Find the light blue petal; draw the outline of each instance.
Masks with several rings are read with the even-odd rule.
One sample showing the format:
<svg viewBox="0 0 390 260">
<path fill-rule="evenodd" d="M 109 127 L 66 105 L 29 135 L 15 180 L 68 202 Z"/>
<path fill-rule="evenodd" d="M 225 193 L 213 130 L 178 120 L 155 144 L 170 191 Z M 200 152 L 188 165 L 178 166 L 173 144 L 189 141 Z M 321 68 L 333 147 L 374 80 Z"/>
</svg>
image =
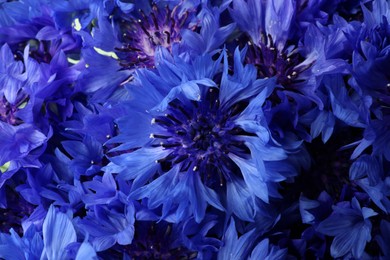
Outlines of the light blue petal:
<svg viewBox="0 0 390 260">
<path fill-rule="evenodd" d="M 335 237 L 331 245 L 330 252 L 331 250 L 331 255 L 336 258 L 341 257 L 350 252 L 353 246 L 354 241 L 351 237 L 351 232 L 342 232 L 337 236 Z"/>
<path fill-rule="evenodd" d="M 264 239 L 256 246 L 252 252 L 250 259 L 266 259 L 267 255 L 268 255 L 269 247 L 269 239 Z"/>
<path fill-rule="evenodd" d="M 178 167 L 174 167 L 169 171 L 165 173 L 149 184 L 139 188 L 131 192 L 129 196 L 130 199 L 134 199 L 149 198 L 148 203 L 148 207 L 153 209 L 168 201 L 167 198 L 172 196 L 172 192 L 178 190 L 176 186 L 178 184 L 178 180 L 177 176 L 179 171 Z"/>
<path fill-rule="evenodd" d="M 229 182 L 227 182 L 227 206 L 228 210 L 232 212 L 241 219 L 252 222 L 254 221 L 255 212 L 254 207 L 254 198 L 244 181 L 232 176 L 232 180 Z"/>
<path fill-rule="evenodd" d="M 224 245 L 220 250 L 218 257 L 219 260 L 230 259 L 245 259 L 249 253 L 249 249 L 252 245 L 255 239 L 255 229 L 248 232 L 238 238 L 234 220 L 235 219 L 231 218 L 229 226 L 226 231 L 223 239 Z"/>
<path fill-rule="evenodd" d="M 224 209 L 219 199 L 218 195 L 214 190 L 209 188 L 203 184 L 198 174 L 195 178 L 195 184 L 203 195 L 208 203 L 214 207 L 222 211 L 224 211 Z"/>
<path fill-rule="evenodd" d="M 111 247 L 116 243 L 114 236 L 103 236 L 99 237 L 96 237 L 92 242 L 94 249 L 98 252 L 103 251 L 110 248 Z"/>
<path fill-rule="evenodd" d="M 134 8 L 135 5 L 131 3 L 123 2 L 121 0 L 117 0 L 115 1 L 118 6 L 121 10 L 123 12 L 127 14 L 131 12 Z"/>
<path fill-rule="evenodd" d="M 189 200 L 193 209 L 194 218 L 197 223 L 200 223 L 203 219 L 204 218 L 207 205 L 205 195 L 202 191 L 202 187 L 200 186 L 204 185 L 200 183 L 195 179 L 200 177 L 198 177 L 194 175 L 196 173 L 192 172 L 188 172 L 185 177 L 183 181 L 185 180 L 189 195 Z"/>
<path fill-rule="evenodd" d="M 377 184 L 381 181 L 381 167 L 379 163 L 376 159 L 375 157 L 368 155 L 362 155 L 354 162 L 352 164 L 349 171 L 349 176 L 351 180 L 356 180 L 368 176 L 369 181 L 371 186 L 375 186 Z"/>
<path fill-rule="evenodd" d="M 379 214 L 370 208 L 364 207 L 362 209 L 362 214 L 365 220 L 366 219 L 367 219 L 373 216 L 375 216 Z"/>
<path fill-rule="evenodd" d="M 263 177 L 259 171 L 251 161 L 244 159 L 241 158 L 235 155 L 230 153 L 229 156 L 237 165 L 240 169 L 246 184 L 248 187 L 251 193 L 255 195 L 259 198 L 265 202 L 269 202 L 268 192 L 268 188 L 266 183 Z"/>
<path fill-rule="evenodd" d="M 187 29 L 183 30 L 182 31 L 182 35 L 184 43 L 191 49 L 195 51 L 197 53 L 202 53 L 203 51 L 202 45 L 203 46 L 205 45 L 204 42 L 204 41 L 201 36 L 202 35 L 197 34 L 197 33 Z"/>
<path fill-rule="evenodd" d="M 203 79 L 187 81 L 186 81 L 175 87 L 171 89 L 164 99 L 162 100 L 160 104 L 152 109 L 154 111 L 161 112 L 159 111 L 164 111 L 167 109 L 169 102 L 170 102 L 176 98 L 181 94 L 182 94 L 187 98 L 190 100 L 199 101 L 200 101 L 201 97 L 201 92 L 198 84 L 204 85 L 207 86 L 214 86 L 215 84 L 212 80 L 208 79 Z"/>
<path fill-rule="evenodd" d="M 317 137 L 321 132 L 322 134 L 322 139 L 324 143 L 328 140 L 333 132 L 335 121 L 333 114 L 326 111 L 321 111 L 311 125 L 311 135 L 313 139 Z"/>
<path fill-rule="evenodd" d="M 98 258 L 94 249 L 88 242 L 83 242 L 80 247 L 77 253 L 75 260 L 97 260 Z"/>
<path fill-rule="evenodd" d="M 57 211 L 53 205 L 51 205 L 48 212 L 43 224 L 43 235 L 44 247 L 46 254 L 47 259 L 52 260 L 56 260 L 61 259 L 65 249 L 69 244 L 77 241 L 76 232 L 73 225 L 71 221 L 67 215 L 61 212 Z"/>
<path fill-rule="evenodd" d="M 224 246 L 219 250 L 218 256 L 218 260 L 222 260 L 229 259 L 231 258 L 233 253 L 234 247 L 238 239 L 237 231 L 236 230 L 234 218 L 230 218 L 230 223 L 224 235 L 223 242 L 224 242 Z"/>
<path fill-rule="evenodd" d="M 125 154 L 115 157 L 111 158 L 111 161 L 116 164 L 121 166 L 125 166 L 124 170 L 118 174 L 122 179 L 127 180 L 134 179 L 138 175 L 146 174 L 150 171 L 154 171 L 158 168 L 158 164 L 155 162 L 158 160 L 166 157 L 171 151 L 167 150 L 162 147 L 157 147 L 153 148 L 142 148 L 133 152 Z"/>
<path fill-rule="evenodd" d="M 127 148 L 123 148 L 126 149 L 135 148 L 144 146 L 150 139 L 150 135 L 153 131 L 151 120 L 152 122 L 152 116 L 143 112 L 141 113 L 136 111 L 132 111 L 131 115 L 122 117 L 119 119 L 117 121 L 118 126 L 121 131 L 119 135 L 112 138 L 107 141 L 106 144 L 115 143 L 124 143 Z"/>
<path fill-rule="evenodd" d="M 331 236 L 336 236 L 343 233 L 348 233 L 352 228 L 356 217 L 343 216 L 339 215 L 332 215 L 329 217 L 321 222 L 317 228 L 317 231 L 324 234 Z"/>
<path fill-rule="evenodd" d="M 259 43 L 261 39 L 261 31 L 264 31 L 264 17 L 265 11 L 261 1 L 253 0 L 243 1 L 245 0 L 233 0 L 233 7 L 230 12 L 234 20 L 243 31 L 247 32 L 255 43 Z"/>
<path fill-rule="evenodd" d="M 317 201 L 308 199 L 302 195 L 300 197 L 299 204 L 300 212 L 302 220 L 302 223 L 309 224 L 314 224 L 315 216 L 308 211 L 315 208 L 316 208 L 320 206 L 320 203 Z"/>
<path fill-rule="evenodd" d="M 370 185 L 368 178 L 363 178 L 365 179 L 358 180 L 357 183 L 370 197 L 377 206 L 385 212 L 388 213 L 390 210 L 390 201 L 387 197 L 385 191 L 389 189 L 388 188 L 385 183 L 381 181 L 377 185 L 373 186 Z"/>
<path fill-rule="evenodd" d="M 280 50 L 284 50 L 285 43 L 289 35 L 290 25 L 292 24 L 292 20 L 295 13 L 295 2 L 292 0 L 287 0 L 283 1 L 266 1 L 265 24 L 265 28 L 267 32 L 267 36 L 269 34 L 272 36 L 277 48 Z"/>
</svg>

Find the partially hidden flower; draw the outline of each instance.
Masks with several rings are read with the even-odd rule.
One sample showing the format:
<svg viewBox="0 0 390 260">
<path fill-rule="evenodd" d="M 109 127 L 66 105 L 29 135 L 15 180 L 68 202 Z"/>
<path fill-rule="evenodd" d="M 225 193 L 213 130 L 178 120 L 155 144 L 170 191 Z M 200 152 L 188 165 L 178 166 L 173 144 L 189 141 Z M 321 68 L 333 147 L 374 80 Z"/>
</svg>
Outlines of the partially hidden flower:
<svg viewBox="0 0 390 260">
<path fill-rule="evenodd" d="M 351 202 L 341 202 L 333 207 L 333 212 L 330 216 L 320 223 L 317 229 L 318 232 L 334 237 L 330 250 L 332 257 L 341 257 L 350 254 L 356 258 L 360 258 L 364 251 L 366 243 L 371 240 L 371 232 L 372 224 L 369 218 L 378 214 L 370 208 L 361 207 L 357 199 L 353 198 Z"/>
</svg>

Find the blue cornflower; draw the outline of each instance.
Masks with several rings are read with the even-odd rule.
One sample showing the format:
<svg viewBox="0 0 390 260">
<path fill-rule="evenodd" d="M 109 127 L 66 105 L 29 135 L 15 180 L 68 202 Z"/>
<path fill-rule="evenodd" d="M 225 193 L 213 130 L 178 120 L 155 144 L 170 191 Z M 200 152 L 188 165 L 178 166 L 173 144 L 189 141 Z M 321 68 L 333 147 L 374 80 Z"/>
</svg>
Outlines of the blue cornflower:
<svg viewBox="0 0 390 260">
<path fill-rule="evenodd" d="M 242 259 L 247 258 L 251 251 L 250 251 L 253 246 L 256 236 L 255 229 L 249 231 L 244 234 L 238 238 L 238 236 L 235 224 L 234 218 L 231 218 L 228 226 L 222 239 L 223 245 L 220 249 L 218 255 L 218 259 L 230 259 L 228 258 L 237 259 Z"/>
<path fill-rule="evenodd" d="M 176 55 L 185 52 L 196 54 L 214 51 L 221 46 L 234 29 L 235 25 L 231 24 L 220 26 L 220 14 L 225 8 L 207 8 L 205 4 L 198 13 L 200 7 L 198 1 L 170 1 L 168 5 L 162 1 L 151 4 L 147 1 L 135 1 L 134 6 L 141 5 L 137 9 L 133 6 L 125 12 L 113 12 L 106 15 L 100 13 L 98 17 L 98 26 L 93 28 L 91 35 L 83 30 L 78 33 L 83 37 L 85 47 L 82 54 L 88 66 L 82 78 L 81 83 L 89 94 L 98 90 L 97 96 L 104 100 L 101 96 L 107 96 L 125 82 L 131 79 L 131 71 L 140 68 L 155 68 L 157 49 L 163 47 Z M 121 1 L 116 1 L 117 6 L 121 7 Z"/>
<path fill-rule="evenodd" d="M 355 181 L 370 197 L 372 200 L 383 212 L 388 213 L 390 212 L 390 189 L 389 191 L 390 183 L 390 178 L 386 172 L 386 162 L 382 159 L 380 157 L 366 154 L 363 154 L 356 159 L 353 163 L 350 168 L 349 175 L 350 179 Z"/>
<path fill-rule="evenodd" d="M 379 245 L 384 256 L 384 258 L 386 258 L 390 257 L 390 247 L 388 243 L 389 240 L 390 242 L 390 222 L 386 221 L 387 220 L 382 220 L 380 224 L 380 235 L 377 236 L 376 239 Z"/>
<path fill-rule="evenodd" d="M 185 46 L 187 51 L 198 54 L 209 53 L 213 53 L 219 51 L 224 42 L 226 42 L 228 38 L 233 32 L 236 27 L 236 23 L 223 24 L 224 20 L 221 19 L 221 16 L 227 7 L 226 3 L 218 7 L 207 8 L 204 5 L 201 11 L 198 15 L 199 23 L 200 30 L 194 30 L 186 29 L 182 30 L 183 42 Z"/>
<path fill-rule="evenodd" d="M 287 249 L 281 249 L 278 247 L 271 244 L 268 238 L 264 239 L 257 243 L 256 242 L 258 235 L 255 229 L 245 232 L 242 236 L 238 237 L 234 219 L 232 218 L 228 227 L 225 232 L 224 236 L 222 240 L 224 244 L 220 249 L 218 255 L 218 259 L 222 260 L 227 259 L 279 259 L 285 259 L 287 256 Z"/>
<path fill-rule="evenodd" d="M 38 159 L 45 149 L 47 144 L 48 139 L 53 135 L 51 122 L 60 120 L 71 113 L 69 110 L 70 104 L 69 96 L 73 91 L 68 85 L 77 78 L 78 72 L 74 69 L 69 67 L 66 57 L 62 51 L 56 53 L 52 59 L 47 63 L 35 60 L 29 56 L 29 46 L 26 46 L 21 61 L 16 53 L 15 57 L 7 44 L 2 46 L 1 53 L 2 64 L 0 80 L 2 84 L 0 91 L 0 126 L 1 130 L 0 135 L 1 150 L 0 157 L 0 162 L 2 174 L 0 178 L 0 186 L 16 172 L 19 168 L 40 167 L 41 163 Z"/>
<path fill-rule="evenodd" d="M 297 18 L 297 12 L 300 7 L 292 0 L 284 1 L 272 0 L 268 1 L 242 0 L 233 0 L 233 6 L 230 10 L 231 15 L 239 28 L 249 36 L 249 50 L 246 59 L 247 62 L 255 65 L 257 69 L 259 77 L 263 78 L 268 77 L 276 77 L 277 81 L 292 98 L 298 93 L 304 97 L 317 103 L 322 110 L 323 105 L 316 92 L 323 75 L 330 74 L 346 73 L 346 62 L 334 51 L 333 46 L 343 46 L 346 39 L 342 31 L 335 28 L 328 30 L 318 27 L 313 24 L 309 25 L 302 36 L 297 40 L 295 34 L 297 30 L 296 26 L 299 21 Z"/>
<path fill-rule="evenodd" d="M 5 260 L 20 259 L 40 259 L 44 246 L 42 237 L 38 231 L 35 226 L 31 226 L 25 233 L 23 237 L 21 237 L 12 229 L 10 230 L 10 234 L 0 233 L 0 257 Z"/>
<path fill-rule="evenodd" d="M 196 12 L 195 7 L 183 9 L 179 4 L 172 9 L 167 6 L 164 7 L 154 3 L 149 13 L 140 10 L 138 14 L 128 18 L 118 24 L 119 28 L 119 41 L 121 45 L 116 48 L 120 63 L 122 67 L 129 69 L 136 67 L 153 67 L 156 47 L 160 46 L 172 51 L 182 40 L 181 30 L 188 28 L 194 30 L 197 25 L 195 19 Z"/>
<path fill-rule="evenodd" d="M 193 218 L 184 221 L 179 223 L 171 223 L 164 221 L 157 221 L 158 219 L 155 215 L 153 218 L 151 213 L 145 220 L 146 215 L 138 211 L 137 214 L 137 219 L 134 225 L 135 229 L 134 237 L 132 243 L 128 245 L 114 245 L 111 249 L 98 253 L 103 257 L 109 257 L 113 255 L 122 255 L 125 257 L 145 259 L 175 259 L 179 258 L 190 259 L 211 259 L 215 256 L 218 249 L 221 245 L 221 241 L 217 238 L 220 234 L 211 231 L 218 222 L 215 215 L 209 215 L 200 223 L 196 223 Z"/>
<path fill-rule="evenodd" d="M 165 5 L 162 3 L 157 3 L 149 4 L 149 1 L 136 1 L 136 5 L 140 5 L 137 10 L 133 10 L 134 6 L 125 12 L 115 12 L 107 14 L 107 18 L 104 13 L 99 13 L 98 20 L 98 27 L 94 27 L 91 34 L 83 31 L 78 32 L 84 39 L 85 48 L 83 54 L 90 68 L 96 70 L 87 76 L 90 80 L 95 78 L 95 85 L 102 84 L 99 80 L 99 62 L 93 59 L 102 60 L 104 70 L 110 68 L 111 71 L 124 81 L 128 75 L 127 69 L 131 70 L 141 67 L 153 67 L 156 48 L 160 46 L 164 47 L 172 51 L 178 48 L 182 39 L 181 31 L 185 28 L 192 29 L 196 28 L 197 24 L 196 15 L 196 5 L 180 3 L 173 5 Z M 121 1 L 115 1 L 115 5 L 121 6 Z"/>
<path fill-rule="evenodd" d="M 30 20 L 27 20 L 17 24 L 8 26 L 0 27 L 0 42 L 9 44 L 14 52 L 17 50 L 22 51 L 26 45 L 30 45 L 29 56 L 40 62 L 50 63 L 51 59 L 61 50 L 65 52 L 73 54 L 73 58 L 77 57 L 78 50 L 81 46 L 81 38 L 73 34 L 72 30 L 74 30 L 70 25 L 65 28 L 58 28 L 58 26 L 52 15 L 52 10 L 46 7 L 41 7 L 41 15 Z"/>
<path fill-rule="evenodd" d="M 254 248 L 251 254 L 249 259 L 261 259 L 272 260 L 285 259 L 287 255 L 287 249 L 281 249 L 278 247 L 271 244 L 270 245 L 269 239 L 264 239 Z"/>
<path fill-rule="evenodd" d="M 7 43 L 1 47 L 0 54 L 0 86 L 0 162 L 2 174 L 0 177 L 0 187 L 21 167 L 39 167 L 40 165 L 37 159 L 41 152 L 38 148 L 43 148 L 50 134 L 48 131 L 43 131 L 34 124 L 33 108 L 34 104 L 34 93 L 32 88 L 33 84 L 38 82 L 40 73 L 38 65 L 27 56 L 28 52 L 28 48 L 25 49 L 24 56 L 24 63 L 15 59 Z"/>
<path fill-rule="evenodd" d="M 32 224 L 21 238 L 12 228 L 10 231 L 10 235 L 2 233 L 0 235 L 0 257 L 6 259 L 46 259 L 51 260 L 72 258 L 73 259 L 96 259 L 96 253 L 88 242 L 78 243 L 75 229 L 70 218 L 67 214 L 61 212 L 53 206 L 50 206 L 43 224 L 42 233 Z"/>
<path fill-rule="evenodd" d="M 74 174 L 75 178 L 79 179 L 80 175 L 92 175 L 100 171 L 102 159 L 103 159 L 103 148 L 101 143 L 89 136 L 85 136 L 82 140 L 78 141 L 74 140 L 67 140 L 62 142 L 62 146 L 64 147 L 66 153 L 70 155 L 72 159 L 70 160 L 67 159 L 62 155 L 60 150 L 57 150 L 57 156 L 61 159 L 65 159 L 67 163 L 70 171 Z"/>
<path fill-rule="evenodd" d="M 101 197 L 109 195 L 107 194 L 97 194 L 95 197 L 101 199 L 95 202 L 97 203 L 89 208 L 85 217 L 76 219 L 76 226 L 85 234 L 90 234 L 90 241 L 94 249 L 99 252 L 100 251 L 106 250 L 118 243 L 120 245 L 128 245 L 132 243 L 134 232 L 134 225 L 135 217 L 134 219 L 135 210 L 132 203 L 128 203 L 128 205 L 124 205 L 118 201 L 114 201 L 110 204 L 108 204 L 109 200 Z M 98 186 L 91 186 L 92 189 Z M 107 203 L 99 205 L 98 203 Z M 88 198 L 86 198 L 86 199 L 88 203 Z"/>
<path fill-rule="evenodd" d="M 106 167 L 106 171 L 119 174 L 120 179 L 134 180 L 130 198 L 135 199 L 147 198 L 150 209 L 162 206 L 163 217 L 176 212 L 177 222 L 193 214 L 197 223 L 203 219 L 208 204 L 221 210 L 226 208 L 228 213 L 233 213 L 242 219 L 252 221 L 256 213 L 256 200 L 259 199 L 269 203 L 270 197 L 278 197 L 277 184 L 295 174 L 295 170 L 287 161 L 287 152 L 278 143 L 274 142 L 268 129 L 261 107 L 265 99 L 275 86 L 275 79 L 256 79 L 256 69 L 251 65 L 243 66 L 241 61 L 245 54 L 236 49 L 234 56 L 234 74 L 230 75 L 225 51 L 215 62 L 208 54 L 185 63 L 179 58 L 170 56 L 162 50 L 166 58 L 158 62 L 157 69 L 158 73 L 147 70 L 139 70 L 134 81 L 128 88 L 131 98 L 126 105 L 128 115 L 118 120 L 119 135 L 107 142 L 121 144 L 111 151 L 120 151 L 121 155 L 110 158 L 112 162 Z M 224 61 L 222 76 L 220 64 L 222 57 Z"/>
<path fill-rule="evenodd" d="M 368 178 L 364 178 L 356 181 L 357 184 L 369 195 L 372 200 L 383 212 L 388 213 L 390 212 L 390 188 L 390 177 L 385 177 L 387 178 L 379 179 L 375 182 L 377 183 L 372 183 L 372 181 Z"/>
<path fill-rule="evenodd" d="M 28 217 L 33 213 L 35 206 L 31 204 L 23 198 L 19 192 L 15 191 L 15 187 L 10 187 L 6 185 L 1 188 L 0 193 L 1 202 L 0 203 L 0 231 L 5 233 L 12 229 L 19 234 L 23 234 L 23 228 Z"/>
<path fill-rule="evenodd" d="M 17 170 L 21 167 L 40 167 L 39 157 L 45 149 L 48 141 L 57 125 L 53 122 L 58 122 L 71 115 L 73 106 L 69 97 L 75 92 L 74 83 L 84 66 L 80 66 L 82 62 L 71 67 L 67 55 L 78 56 L 77 49 L 81 46 L 80 37 L 74 37 L 71 32 L 71 27 L 63 29 L 58 29 L 51 16 L 50 9 L 39 5 L 40 16 L 32 19 L 25 19 L 19 23 L 6 26 L 0 28 L 1 42 L 8 42 L 1 47 L 1 61 L 3 65 L 0 69 L 0 80 L 2 87 L 0 87 L 0 124 L 1 132 L 0 136 L 1 148 L 0 162 L 2 174 L 0 182 L 0 187 Z M 31 5 L 39 3 L 34 1 L 26 1 Z"/>
<path fill-rule="evenodd" d="M 332 199 L 329 195 L 329 194 L 324 191 L 318 196 L 317 200 L 311 200 L 302 195 L 301 196 L 299 202 L 300 213 L 302 218 L 302 223 L 309 224 L 313 224 L 318 223 L 331 213 Z"/>
<path fill-rule="evenodd" d="M 77 242 L 76 230 L 75 229 L 70 218 L 64 213 L 60 212 L 53 206 L 51 206 L 48 211 L 47 215 L 43 224 L 43 237 L 44 249 L 42 253 L 42 258 L 53 259 L 59 259 L 65 255 L 65 251 L 67 246 L 72 243 Z"/>
<path fill-rule="evenodd" d="M 370 208 L 362 207 L 359 204 L 358 200 L 354 197 L 351 202 L 341 202 L 334 206 L 332 214 L 328 218 L 321 222 L 317 228 L 318 232 L 334 237 L 330 250 L 333 257 L 341 257 L 350 254 L 355 258 L 360 258 L 363 254 L 366 243 L 371 240 L 371 231 L 372 225 L 369 218 L 378 214 Z"/>
<path fill-rule="evenodd" d="M 74 102 L 74 112 L 71 118 L 61 123 L 64 130 L 63 134 L 69 137 L 67 138 L 80 141 L 84 138 L 90 138 L 97 141 L 103 146 L 111 138 L 117 134 L 117 126 L 114 122 L 116 117 L 121 117 L 125 112 L 119 107 L 113 107 L 109 105 L 102 105 L 92 99 L 88 107 L 78 102 Z"/>
<path fill-rule="evenodd" d="M 210 213 L 203 219 L 202 223 L 197 223 L 193 217 L 189 219 L 180 223 L 178 228 L 178 233 L 177 237 L 181 237 L 185 246 L 189 249 L 197 252 L 197 259 L 209 259 L 215 257 L 215 256 L 222 244 L 222 242 L 216 237 L 220 237 L 220 234 L 212 231 L 219 223 L 217 216 Z"/>
<path fill-rule="evenodd" d="M 372 11 L 368 10 L 366 6 L 362 5 L 364 20 L 355 32 L 349 32 L 349 37 L 355 48 L 352 58 L 352 77 L 349 82 L 360 99 L 355 99 L 353 103 L 366 103 L 365 110 L 355 111 L 361 114 L 370 115 L 365 117 L 364 125 L 365 129 L 362 139 L 353 144 L 357 145 L 352 156 L 353 159 L 357 158 L 367 148 L 372 146 L 372 155 L 375 156 L 383 157 L 390 162 L 390 154 L 387 148 L 390 143 L 389 126 L 389 120 L 390 113 L 388 108 L 390 103 L 389 94 L 390 94 L 389 81 L 390 75 L 387 69 L 390 64 L 390 44 L 389 40 L 390 34 L 390 27 L 389 23 L 390 17 L 388 1 L 377 0 L 372 2 Z"/>
<path fill-rule="evenodd" d="M 117 190 L 117 185 L 112 175 L 106 172 L 102 177 L 95 177 L 93 180 L 84 182 L 82 184 L 84 188 L 87 192 L 83 195 L 82 199 L 86 207 L 89 207 L 95 205 L 102 205 L 109 204 L 113 202 L 119 198 L 120 194 Z"/>
<path fill-rule="evenodd" d="M 59 29 L 63 29 L 68 28 L 71 26 L 75 27 L 77 31 L 78 30 L 83 29 L 90 25 L 93 19 L 95 19 L 98 13 L 103 11 L 105 3 L 110 1 L 88 0 L 84 1 L 74 0 L 68 1 L 50 1 L 45 4 L 50 7 L 51 15 L 56 24 Z M 119 2 L 119 0 L 116 1 Z"/>
</svg>

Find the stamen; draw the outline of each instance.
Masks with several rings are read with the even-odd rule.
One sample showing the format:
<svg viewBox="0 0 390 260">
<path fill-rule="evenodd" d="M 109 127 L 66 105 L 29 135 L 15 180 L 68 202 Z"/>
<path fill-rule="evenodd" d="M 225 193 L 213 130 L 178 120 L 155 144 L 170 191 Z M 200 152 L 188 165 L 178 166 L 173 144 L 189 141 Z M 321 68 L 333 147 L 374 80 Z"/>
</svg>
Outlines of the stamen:
<svg viewBox="0 0 390 260">
<path fill-rule="evenodd" d="M 152 138 L 164 139 L 168 139 L 172 136 L 167 136 L 156 134 L 151 133 L 149 137 Z"/>
<path fill-rule="evenodd" d="M 176 130 L 175 133 L 182 136 L 183 134 L 184 136 L 187 132 L 185 130 L 179 129 L 180 130 Z"/>
<path fill-rule="evenodd" d="M 187 119 L 191 119 L 192 118 L 188 112 L 182 107 L 182 105 L 174 103 L 176 102 L 171 102 L 170 106 L 180 111 Z"/>
<path fill-rule="evenodd" d="M 178 157 L 175 161 L 173 161 L 174 164 L 178 164 L 189 158 L 189 156 L 187 153 L 186 155 L 182 155 Z"/>
<path fill-rule="evenodd" d="M 184 25 L 184 24 L 186 21 L 188 17 L 189 13 L 190 12 L 186 11 L 181 18 L 181 22 L 179 26 L 181 29 Z"/>
<path fill-rule="evenodd" d="M 157 10 L 153 10 L 155 11 L 151 13 L 152 21 L 153 19 L 154 26 L 156 30 L 159 30 L 159 26 L 157 20 L 155 12 L 157 12 Z"/>
<path fill-rule="evenodd" d="M 167 37 L 167 43 L 170 44 L 170 39 L 171 35 L 170 32 L 166 31 L 164 31 L 164 35 L 165 33 Z"/>
<path fill-rule="evenodd" d="M 179 124 L 182 124 L 182 122 L 171 115 L 169 114 L 165 114 L 164 116 L 169 119 Z"/>
<path fill-rule="evenodd" d="M 161 146 L 165 148 L 169 148 L 181 146 L 181 144 L 179 143 L 165 143 L 161 142 L 160 145 Z"/>
</svg>

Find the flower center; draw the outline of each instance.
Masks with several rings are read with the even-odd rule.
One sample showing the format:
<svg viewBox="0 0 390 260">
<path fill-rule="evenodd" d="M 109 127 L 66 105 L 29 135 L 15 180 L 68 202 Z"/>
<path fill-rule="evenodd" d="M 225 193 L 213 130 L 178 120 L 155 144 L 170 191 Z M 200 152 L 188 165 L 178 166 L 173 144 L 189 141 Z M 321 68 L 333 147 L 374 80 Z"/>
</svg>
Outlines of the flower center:
<svg viewBox="0 0 390 260">
<path fill-rule="evenodd" d="M 172 224 L 163 221 L 156 224 L 149 221 L 136 221 L 135 226 L 135 235 L 133 241 L 130 245 L 122 246 L 117 245 L 112 248 L 118 252 L 125 253 L 132 259 L 196 259 L 197 252 L 190 250 L 182 245 L 175 243 L 173 239 L 176 239 Z M 113 252 L 109 249 L 110 257 Z"/>
<path fill-rule="evenodd" d="M 29 56 L 40 63 L 50 63 L 50 62 L 52 59 L 52 57 L 50 53 L 50 43 L 46 41 L 43 41 L 31 40 L 28 42 L 30 46 L 30 51 Z"/>
<path fill-rule="evenodd" d="M 22 123 L 23 121 L 17 117 L 17 112 L 25 106 L 28 100 L 28 96 L 26 95 L 19 95 L 19 96 L 14 104 L 9 103 L 5 97 L 0 98 L 0 120 L 6 123 L 13 125 L 18 125 Z"/>
<path fill-rule="evenodd" d="M 17 193 L 12 189 L 7 187 L 6 193 L 7 201 L 7 208 L 0 208 L 0 231 L 7 234 L 12 227 L 19 235 L 23 235 L 22 221 L 26 216 L 30 216 L 34 209 L 33 205 L 29 203 L 25 200 Z"/>
<path fill-rule="evenodd" d="M 216 185 L 223 186 L 226 178 L 229 179 L 228 173 L 230 174 L 234 169 L 235 165 L 227 155 L 232 152 L 241 156 L 247 156 L 249 151 L 242 141 L 236 140 L 235 135 L 240 134 L 248 134 L 236 126 L 232 121 L 239 111 L 242 104 L 238 104 L 228 111 L 221 110 L 218 97 L 220 92 L 215 88 L 210 88 L 202 101 L 198 102 L 184 103 L 176 99 L 169 104 L 169 109 L 165 115 L 153 118 L 152 123 L 158 126 L 158 129 L 165 129 L 149 135 L 154 140 L 152 144 L 153 147 L 161 146 L 166 149 L 170 149 L 171 153 L 166 157 L 158 161 L 162 166 L 163 170 L 167 171 L 177 164 L 180 164 L 181 171 L 186 171 L 191 170 L 200 172 L 202 178 L 206 185 L 212 186 Z M 219 177 L 217 181 L 209 175 L 215 171 Z"/>
<path fill-rule="evenodd" d="M 172 50 L 172 45 L 181 41 L 180 29 L 189 27 L 189 11 L 179 14 L 177 10 L 178 6 L 176 6 L 172 11 L 169 7 L 161 8 L 154 4 L 151 12 L 148 16 L 141 10 L 139 11 L 141 19 L 128 21 L 122 21 L 121 26 L 123 47 L 116 49 L 122 67 L 126 69 L 130 69 L 134 67 L 147 67 L 149 68 L 154 66 L 154 56 L 156 47 L 160 46 L 164 47 L 170 51 Z"/>
<path fill-rule="evenodd" d="M 276 76 L 278 83 L 284 86 L 290 86 L 295 83 L 297 83 L 299 74 L 300 73 L 310 67 L 311 65 L 305 67 L 301 67 L 297 66 L 304 60 L 296 48 L 282 51 L 278 50 L 273 41 L 272 37 L 269 34 L 268 39 L 268 44 L 265 40 L 256 45 L 250 42 L 249 43 L 248 53 L 246 59 L 247 63 L 255 65 L 257 69 L 259 77 L 263 78 L 272 77 Z"/>
</svg>

